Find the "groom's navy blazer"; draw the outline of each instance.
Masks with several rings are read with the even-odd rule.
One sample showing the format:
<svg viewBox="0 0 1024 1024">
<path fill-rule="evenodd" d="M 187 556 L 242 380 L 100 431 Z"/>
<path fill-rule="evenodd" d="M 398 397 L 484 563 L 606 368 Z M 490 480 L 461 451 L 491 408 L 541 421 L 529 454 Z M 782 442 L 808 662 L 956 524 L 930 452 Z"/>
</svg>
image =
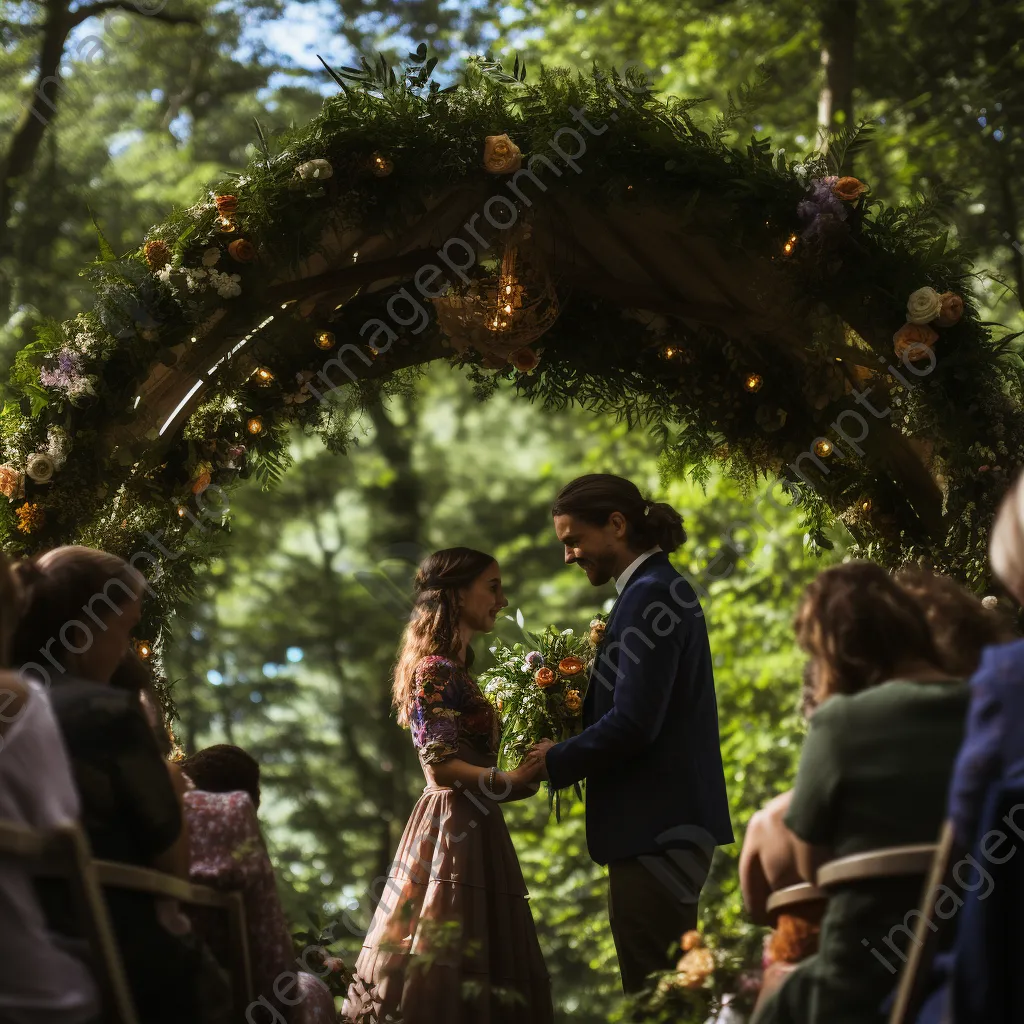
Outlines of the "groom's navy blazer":
<svg viewBox="0 0 1024 1024">
<path fill-rule="evenodd" d="M 612 611 L 591 677 L 584 705 L 583 732 L 549 749 L 546 760 L 549 778 L 558 789 L 586 778 L 586 827 L 590 856 L 598 863 L 662 852 L 689 842 L 704 847 L 709 858 L 714 846 L 733 843 L 721 754 L 711 655 L 704 616 L 694 591 L 662 552 L 644 560 L 627 582 Z"/>
</svg>

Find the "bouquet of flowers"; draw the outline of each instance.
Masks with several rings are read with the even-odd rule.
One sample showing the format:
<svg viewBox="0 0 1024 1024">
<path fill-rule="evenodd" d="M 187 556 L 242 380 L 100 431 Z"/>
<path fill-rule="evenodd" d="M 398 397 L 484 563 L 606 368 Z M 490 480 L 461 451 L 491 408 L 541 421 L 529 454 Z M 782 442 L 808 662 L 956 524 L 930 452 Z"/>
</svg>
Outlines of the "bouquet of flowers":
<svg viewBox="0 0 1024 1024">
<path fill-rule="evenodd" d="M 590 673 L 605 631 L 605 618 L 599 615 L 590 623 L 589 635 L 576 635 L 572 629 L 561 630 L 550 625 L 538 634 L 527 633 L 521 613 L 517 613 L 517 620 L 526 642 L 508 646 L 500 642 L 490 648 L 496 665 L 480 674 L 479 682 L 482 692 L 495 708 L 501 721 L 502 733 L 498 756 L 498 768 L 513 769 L 520 764 L 533 745 L 545 738 L 559 742 L 581 731 L 583 705 Z M 561 794 L 549 785 L 549 796 L 559 819 L 561 808 Z M 579 784 L 574 787 L 577 797 L 583 797 Z"/>
</svg>

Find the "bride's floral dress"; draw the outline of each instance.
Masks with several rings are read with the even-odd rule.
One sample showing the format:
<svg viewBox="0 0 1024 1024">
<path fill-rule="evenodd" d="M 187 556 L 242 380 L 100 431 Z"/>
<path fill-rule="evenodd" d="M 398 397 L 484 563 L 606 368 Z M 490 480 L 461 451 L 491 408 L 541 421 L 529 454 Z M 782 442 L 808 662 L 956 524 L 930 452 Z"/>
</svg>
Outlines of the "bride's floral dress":
<svg viewBox="0 0 1024 1024">
<path fill-rule="evenodd" d="M 406 1024 L 550 1024 L 553 1018 L 549 979 L 538 943 L 521 869 L 499 805 L 485 792 L 439 787 L 431 767 L 453 756 L 484 768 L 495 764 L 500 732 L 498 718 L 465 667 L 433 655 L 418 663 L 409 722 L 428 785 L 410 815 L 389 878 L 355 966 L 355 978 L 342 1012 L 350 1021 L 401 1020 Z"/>
</svg>

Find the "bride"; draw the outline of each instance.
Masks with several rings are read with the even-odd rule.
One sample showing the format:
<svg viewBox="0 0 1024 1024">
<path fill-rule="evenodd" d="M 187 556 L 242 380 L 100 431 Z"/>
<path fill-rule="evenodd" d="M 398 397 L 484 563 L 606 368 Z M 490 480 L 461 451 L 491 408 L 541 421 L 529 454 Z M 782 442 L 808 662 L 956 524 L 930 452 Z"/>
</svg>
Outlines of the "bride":
<svg viewBox="0 0 1024 1024">
<path fill-rule="evenodd" d="M 529 765 L 506 773 L 495 768 L 500 730 L 497 716 L 469 672 L 472 637 L 491 630 L 506 604 L 497 563 L 490 555 L 460 547 L 435 552 L 420 565 L 415 581 L 415 603 L 395 669 L 393 697 L 399 723 L 409 728 L 428 784 L 409 817 L 385 888 L 354 969 L 355 978 L 342 1011 L 344 1018 L 362 1022 L 400 1018 L 406 1024 L 549 1024 L 553 1019 L 550 985 L 527 900 L 528 894 L 500 804 L 534 795 L 540 783 L 527 781 Z"/>
</svg>

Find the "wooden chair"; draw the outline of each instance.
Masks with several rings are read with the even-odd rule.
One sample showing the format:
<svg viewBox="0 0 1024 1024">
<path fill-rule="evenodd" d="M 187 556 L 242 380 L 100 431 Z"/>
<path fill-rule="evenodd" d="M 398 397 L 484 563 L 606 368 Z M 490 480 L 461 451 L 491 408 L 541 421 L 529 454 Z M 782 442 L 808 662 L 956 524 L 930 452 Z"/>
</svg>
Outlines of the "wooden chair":
<svg viewBox="0 0 1024 1024">
<path fill-rule="evenodd" d="M 792 912 L 799 909 L 806 911 L 819 904 L 823 907 L 827 900 L 827 893 L 816 886 L 809 883 L 800 883 L 777 890 L 770 895 L 766 904 L 766 909 L 773 922 L 777 919 L 778 915 L 783 912 Z"/>
<path fill-rule="evenodd" d="M 21 861 L 29 874 L 63 878 L 68 882 L 78 921 L 88 945 L 93 972 L 103 1004 L 105 1022 L 112 1024 L 139 1024 L 108 911 L 90 854 L 88 841 L 80 826 L 71 824 L 48 831 L 36 830 L 15 823 L 0 821 L 0 855 Z"/>
<path fill-rule="evenodd" d="M 950 923 L 943 919 L 936 920 L 935 908 L 939 898 L 939 889 L 945 885 L 954 891 L 960 887 L 952 877 L 955 841 L 952 823 L 947 821 L 944 825 L 926 883 L 919 915 L 915 922 L 914 940 L 907 963 L 901 973 L 895 1001 L 889 1019 L 889 1024 L 909 1024 L 916 1019 L 924 1000 L 924 990 L 939 943 Z"/>
<path fill-rule="evenodd" d="M 226 914 L 228 927 L 230 963 L 224 965 L 230 969 L 234 994 L 235 1011 L 240 1020 L 253 998 L 252 974 L 244 905 L 242 895 L 237 892 L 223 892 L 206 886 L 198 885 L 159 871 L 115 862 L 95 861 L 95 870 L 100 883 L 104 888 L 116 888 L 149 893 L 154 896 L 175 899 L 186 905 L 212 907 Z"/>
<path fill-rule="evenodd" d="M 881 849 L 835 859 L 821 866 L 816 874 L 816 884 L 824 889 L 841 884 L 873 879 L 920 875 L 924 877 L 928 876 L 938 847 L 934 844 L 920 844 Z"/>
</svg>

